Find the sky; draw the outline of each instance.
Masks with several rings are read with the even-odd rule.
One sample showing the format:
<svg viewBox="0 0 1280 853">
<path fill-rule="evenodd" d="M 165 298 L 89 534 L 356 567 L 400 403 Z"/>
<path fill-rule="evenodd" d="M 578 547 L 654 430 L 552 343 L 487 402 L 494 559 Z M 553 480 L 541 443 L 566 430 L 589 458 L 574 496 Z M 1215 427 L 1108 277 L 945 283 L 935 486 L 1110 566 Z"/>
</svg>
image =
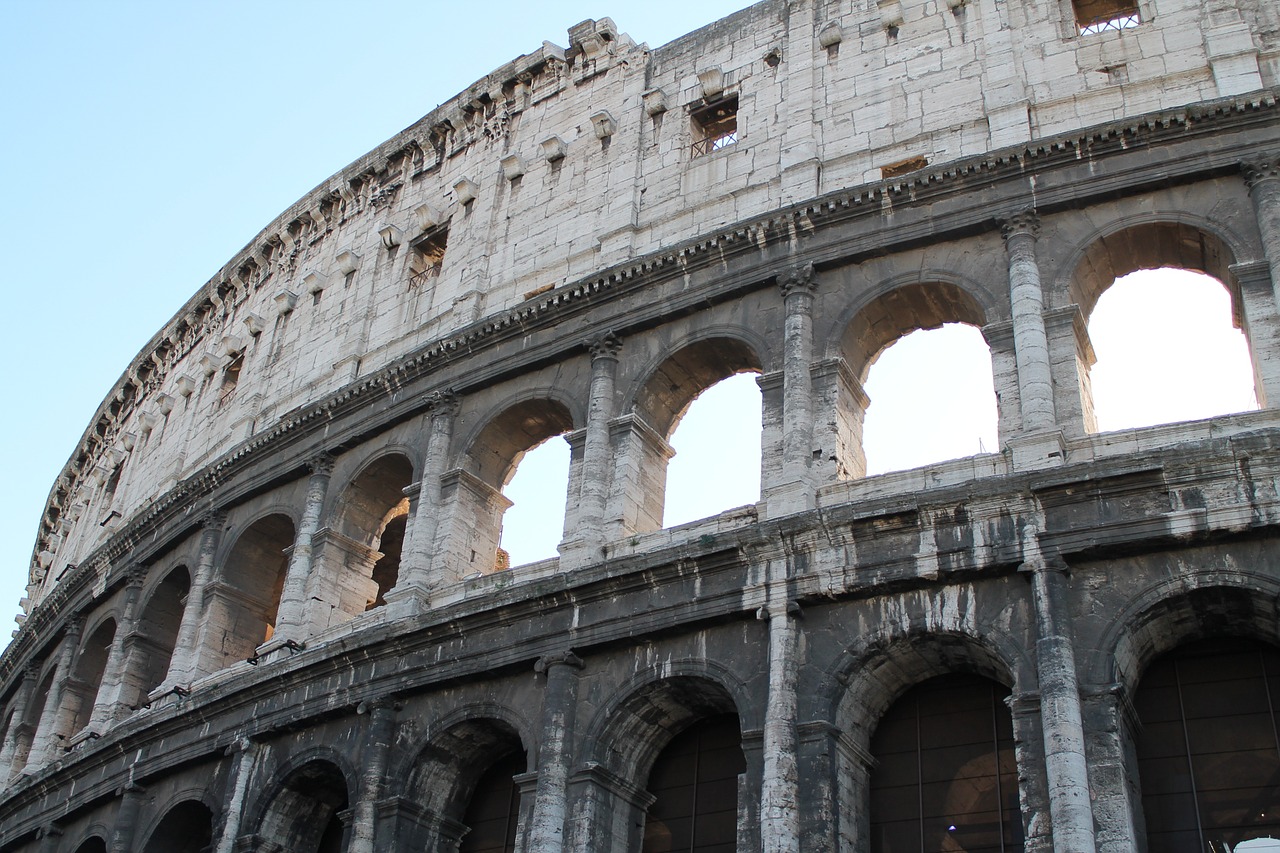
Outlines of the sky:
<svg viewBox="0 0 1280 853">
<path fill-rule="evenodd" d="M 635 40 L 655 47 L 748 5 L 744 0 L 650 0 L 489 2 L 476 6 L 438 2 L 275 0 L 271 2 L 9 2 L 0 2 L 0 159 L 9 166 L 0 215 L 0 287 L 6 317 L 0 343 L 9 410 L 0 429 L 0 645 L 6 638 L 27 578 L 31 550 L 48 491 L 106 393 L 136 354 L 184 302 L 281 211 L 332 174 L 501 65 L 548 42 L 567 45 L 567 28 L 586 18 L 610 17 Z M 674 439 L 669 524 L 753 501 L 750 465 L 722 438 L 703 451 L 685 444 L 701 409 L 751 425 L 754 381 L 746 376 L 734 402 L 696 404 Z M 719 473 L 680 473 L 687 460 L 713 456 L 718 449 L 731 460 Z M 968 447 L 994 448 L 994 431 L 968 424 L 954 430 Z M 677 496 L 711 495 L 713 482 L 715 503 L 678 508 Z M 876 392 L 872 411 L 891 408 L 887 390 Z M 888 378 L 885 382 L 921 396 L 919 386 Z M 749 448 L 754 437 L 748 426 L 735 438 Z"/>
</svg>

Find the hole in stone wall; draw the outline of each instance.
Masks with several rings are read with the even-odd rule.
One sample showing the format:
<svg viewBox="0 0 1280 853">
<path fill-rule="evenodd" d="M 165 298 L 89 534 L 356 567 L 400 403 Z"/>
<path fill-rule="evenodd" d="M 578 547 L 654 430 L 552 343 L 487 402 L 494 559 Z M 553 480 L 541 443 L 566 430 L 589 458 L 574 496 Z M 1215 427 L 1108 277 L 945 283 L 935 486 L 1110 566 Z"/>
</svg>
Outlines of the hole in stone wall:
<svg viewBox="0 0 1280 853">
<path fill-rule="evenodd" d="M 1121 277 L 1100 296 L 1088 321 L 1089 334 L 1097 360 L 1088 373 L 1098 428 L 1105 431 L 1212 417 L 1257 409 L 1253 370 L 1245 337 L 1233 324 L 1230 294 L 1218 279 L 1185 269 L 1143 270 Z"/>
<path fill-rule="evenodd" d="M 679 420 L 669 441 L 677 453 L 668 464 L 663 526 L 667 527 L 709 517 L 725 510 L 758 502 L 760 493 L 761 444 L 761 393 L 754 373 L 742 373 L 730 377 L 710 387 L 697 397 Z"/>
<path fill-rule="evenodd" d="M 515 472 L 501 492 L 514 504 L 503 514 L 498 558 L 493 568 L 520 565 L 558 556 L 558 546 L 562 538 L 567 500 L 570 454 L 568 442 L 563 437 L 554 437 L 540 443 L 524 453 L 517 461 Z"/>
<path fill-rule="evenodd" d="M 937 329 L 919 329 L 900 338 L 875 358 L 864 387 L 871 401 L 866 414 L 863 436 L 868 475 L 906 469 L 950 459 L 998 450 L 996 404 L 989 347 L 976 327 L 950 322 Z"/>
</svg>

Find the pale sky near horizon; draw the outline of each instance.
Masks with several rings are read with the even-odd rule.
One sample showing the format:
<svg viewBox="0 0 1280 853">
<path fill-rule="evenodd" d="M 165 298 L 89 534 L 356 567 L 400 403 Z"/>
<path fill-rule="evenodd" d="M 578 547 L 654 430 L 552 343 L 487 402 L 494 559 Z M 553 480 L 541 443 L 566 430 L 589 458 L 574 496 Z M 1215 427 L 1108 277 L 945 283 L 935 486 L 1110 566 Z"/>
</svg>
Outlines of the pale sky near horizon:
<svg viewBox="0 0 1280 853">
<path fill-rule="evenodd" d="M 8 415 L 0 426 L 0 647 L 7 643 L 47 493 L 100 403 L 132 358 L 195 291 L 279 213 L 313 187 L 493 69 L 547 41 L 567 45 L 566 29 L 585 18 L 609 16 L 634 39 L 657 46 L 748 5 L 744 0 L 654 0 L 492 2 L 478 6 L 386 0 L 367 0 L 359 5 L 321 0 L 192 4 L 157 2 L 88 2 L 0 3 L 0 64 L 6 132 L 0 135 L 0 155 L 11 168 L 0 223 L 1 281 L 7 320 L 0 351 L 8 370 Z M 677 433 L 678 461 L 711 453 L 682 447 Z M 979 427 L 952 429 L 976 446 Z M 872 394 L 885 408 L 888 391 Z M 702 488 L 671 486 L 682 495 Z M 730 464 L 730 474 L 741 475 L 741 462 Z"/>
</svg>

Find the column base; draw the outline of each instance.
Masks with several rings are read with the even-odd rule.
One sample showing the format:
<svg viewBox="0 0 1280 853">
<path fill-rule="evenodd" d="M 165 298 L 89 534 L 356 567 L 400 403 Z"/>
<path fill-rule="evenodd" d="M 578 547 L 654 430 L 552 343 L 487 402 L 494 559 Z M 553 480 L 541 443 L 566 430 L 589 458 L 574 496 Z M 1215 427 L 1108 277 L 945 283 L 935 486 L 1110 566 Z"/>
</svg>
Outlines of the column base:
<svg viewBox="0 0 1280 853">
<path fill-rule="evenodd" d="M 802 512 L 816 508 L 817 504 L 816 491 L 809 482 L 802 480 L 788 483 L 774 484 L 767 488 L 761 496 L 765 511 L 765 518 L 770 519 Z"/>
<path fill-rule="evenodd" d="M 398 585 L 386 593 L 385 600 L 389 619 L 398 619 L 417 616 L 425 613 L 431 609 L 432 589 L 425 585 L 417 583 L 409 583 Z"/>
<path fill-rule="evenodd" d="M 254 657 L 249 659 L 249 663 L 256 665 L 287 659 L 305 649 L 305 643 L 286 636 L 277 634 L 266 642 L 258 646 L 255 650 Z"/>
<path fill-rule="evenodd" d="M 1011 455 L 1012 469 L 1016 471 L 1036 470 L 1061 466 L 1067 461 L 1066 440 L 1062 430 L 1049 430 L 1021 435 L 1011 439 L 1006 446 Z"/>
</svg>

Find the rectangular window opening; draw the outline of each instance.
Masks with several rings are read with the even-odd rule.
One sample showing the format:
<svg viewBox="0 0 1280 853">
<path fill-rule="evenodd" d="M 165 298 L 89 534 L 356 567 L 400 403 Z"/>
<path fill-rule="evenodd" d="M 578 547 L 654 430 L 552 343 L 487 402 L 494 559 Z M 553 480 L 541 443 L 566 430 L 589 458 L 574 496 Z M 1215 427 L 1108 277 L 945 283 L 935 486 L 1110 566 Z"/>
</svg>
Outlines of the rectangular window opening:
<svg viewBox="0 0 1280 853">
<path fill-rule="evenodd" d="M 1090 35 L 1108 31 L 1129 29 L 1137 26 L 1142 22 L 1136 0 L 1071 0 L 1079 35 Z"/>
<path fill-rule="evenodd" d="M 410 263 L 409 287 L 417 287 L 439 276 L 442 267 L 447 245 L 448 233 L 448 223 L 433 227 L 411 243 L 413 254 Z"/>
<path fill-rule="evenodd" d="M 691 110 L 692 127 L 694 139 L 691 153 L 695 157 L 711 154 L 737 142 L 738 130 L 738 95 L 730 95 Z"/>
</svg>

